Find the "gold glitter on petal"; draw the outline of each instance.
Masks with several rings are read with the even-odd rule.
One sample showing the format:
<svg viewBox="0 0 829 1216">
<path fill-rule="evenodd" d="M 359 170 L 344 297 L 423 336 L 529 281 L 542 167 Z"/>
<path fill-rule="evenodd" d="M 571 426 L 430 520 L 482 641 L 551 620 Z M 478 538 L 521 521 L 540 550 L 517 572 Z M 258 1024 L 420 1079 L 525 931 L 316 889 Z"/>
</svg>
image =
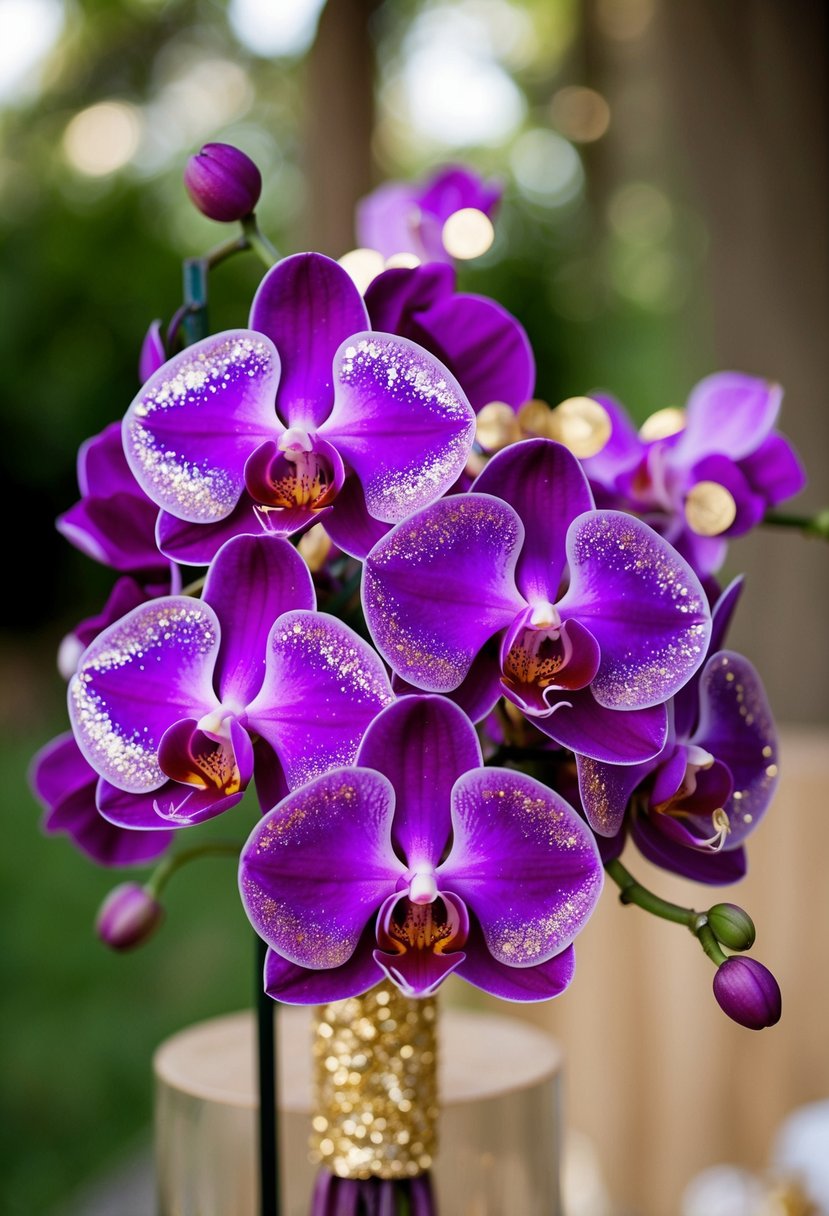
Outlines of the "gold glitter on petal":
<svg viewBox="0 0 829 1216">
<path fill-rule="evenodd" d="M 732 525 L 736 517 L 737 509 L 735 501 L 729 490 L 720 483 L 712 481 L 700 481 L 694 485 L 686 497 L 685 506 L 685 514 L 689 527 L 700 536 L 712 537 L 720 535 Z"/>
<path fill-rule="evenodd" d="M 313 1048 L 315 1109 L 310 1142 L 311 1158 L 342 1178 L 410 1178 L 429 1169 L 436 1150 L 436 1130 L 438 1118 L 436 1012 L 435 998 L 408 999 L 394 985 L 383 984 L 363 996 L 326 1004 L 315 1011 Z"/>
</svg>

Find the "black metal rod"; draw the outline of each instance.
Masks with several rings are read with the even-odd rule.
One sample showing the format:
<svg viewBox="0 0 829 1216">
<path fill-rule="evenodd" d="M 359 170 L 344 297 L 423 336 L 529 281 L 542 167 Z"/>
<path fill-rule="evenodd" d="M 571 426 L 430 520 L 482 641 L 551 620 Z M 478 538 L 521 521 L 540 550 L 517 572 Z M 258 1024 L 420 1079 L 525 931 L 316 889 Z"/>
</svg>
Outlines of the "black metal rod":
<svg viewBox="0 0 829 1216">
<path fill-rule="evenodd" d="M 259 1153 L 260 1209 L 261 1216 L 280 1216 L 281 1209 L 280 1194 L 277 1093 L 276 1004 L 264 991 L 263 970 L 267 948 L 266 943 L 256 936 L 256 998 L 258 1042 L 259 1116 Z"/>
</svg>

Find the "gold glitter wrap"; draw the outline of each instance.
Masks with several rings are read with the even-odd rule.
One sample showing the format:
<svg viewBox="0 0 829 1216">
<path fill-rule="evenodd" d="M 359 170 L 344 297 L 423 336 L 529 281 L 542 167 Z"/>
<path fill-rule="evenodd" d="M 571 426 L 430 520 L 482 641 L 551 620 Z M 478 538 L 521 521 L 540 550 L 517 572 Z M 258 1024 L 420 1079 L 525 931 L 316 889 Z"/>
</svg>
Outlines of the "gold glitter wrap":
<svg viewBox="0 0 829 1216">
<path fill-rule="evenodd" d="M 408 999 L 392 984 L 382 984 L 363 996 L 319 1006 L 313 1022 L 313 1064 L 316 1114 L 312 1121 L 311 1160 L 326 1166 L 336 1176 L 351 1178 L 409 1178 L 429 1170 L 435 1153 L 438 1112 L 437 1081 L 436 1003 L 434 998 Z"/>
</svg>

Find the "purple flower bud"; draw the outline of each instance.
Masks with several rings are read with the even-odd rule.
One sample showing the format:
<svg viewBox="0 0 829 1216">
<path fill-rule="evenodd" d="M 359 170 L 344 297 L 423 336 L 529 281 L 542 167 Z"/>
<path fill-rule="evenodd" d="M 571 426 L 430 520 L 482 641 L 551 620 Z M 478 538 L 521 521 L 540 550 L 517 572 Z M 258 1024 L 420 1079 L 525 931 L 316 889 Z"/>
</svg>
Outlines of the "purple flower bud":
<svg viewBox="0 0 829 1216">
<path fill-rule="evenodd" d="M 147 889 L 134 882 L 126 882 L 115 887 L 106 898 L 100 908 L 96 920 L 96 933 L 101 940 L 113 949 L 121 951 L 128 950 L 147 940 L 161 923 L 164 915 L 164 908 Z"/>
<path fill-rule="evenodd" d="M 260 171 L 251 159 L 233 145 L 210 143 L 189 159 L 184 172 L 184 183 L 193 203 L 207 217 L 220 222 L 230 222 L 242 219 L 253 211 L 261 193 L 262 181 Z"/>
<path fill-rule="evenodd" d="M 754 943 L 756 934 L 754 923 L 746 911 L 740 907 L 731 903 L 720 903 L 711 907 L 707 913 L 708 923 L 719 942 L 730 949 L 740 951 L 750 949 Z"/>
<path fill-rule="evenodd" d="M 769 970 L 758 962 L 750 958 L 730 957 L 717 970 L 713 983 L 714 996 L 726 1015 L 747 1028 L 758 1030 L 775 1024 L 780 1020 L 782 1009 L 782 996 L 776 980 Z"/>
</svg>

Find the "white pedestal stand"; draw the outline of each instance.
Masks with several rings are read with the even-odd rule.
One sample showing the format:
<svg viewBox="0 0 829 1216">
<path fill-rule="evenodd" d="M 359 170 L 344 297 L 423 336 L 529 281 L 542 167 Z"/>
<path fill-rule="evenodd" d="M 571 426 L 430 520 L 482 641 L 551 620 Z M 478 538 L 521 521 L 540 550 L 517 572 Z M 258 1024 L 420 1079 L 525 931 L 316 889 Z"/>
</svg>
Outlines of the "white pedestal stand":
<svg viewBox="0 0 829 1216">
<path fill-rule="evenodd" d="M 449 1010 L 441 1010 L 439 1070 L 441 1109 L 438 1155 L 433 1173 L 441 1216 L 561 1216 L 558 1186 L 560 1139 L 560 1053 L 554 1042 L 538 1030 L 512 1018 Z M 256 1096 L 253 1017 L 247 1012 L 199 1023 L 165 1041 L 156 1053 L 156 1152 L 161 1216 L 257 1216 Z M 282 1006 L 279 1011 L 279 1095 L 282 1153 L 283 1216 L 307 1216 L 315 1172 L 307 1158 L 311 1096 L 310 1011 Z"/>
</svg>

